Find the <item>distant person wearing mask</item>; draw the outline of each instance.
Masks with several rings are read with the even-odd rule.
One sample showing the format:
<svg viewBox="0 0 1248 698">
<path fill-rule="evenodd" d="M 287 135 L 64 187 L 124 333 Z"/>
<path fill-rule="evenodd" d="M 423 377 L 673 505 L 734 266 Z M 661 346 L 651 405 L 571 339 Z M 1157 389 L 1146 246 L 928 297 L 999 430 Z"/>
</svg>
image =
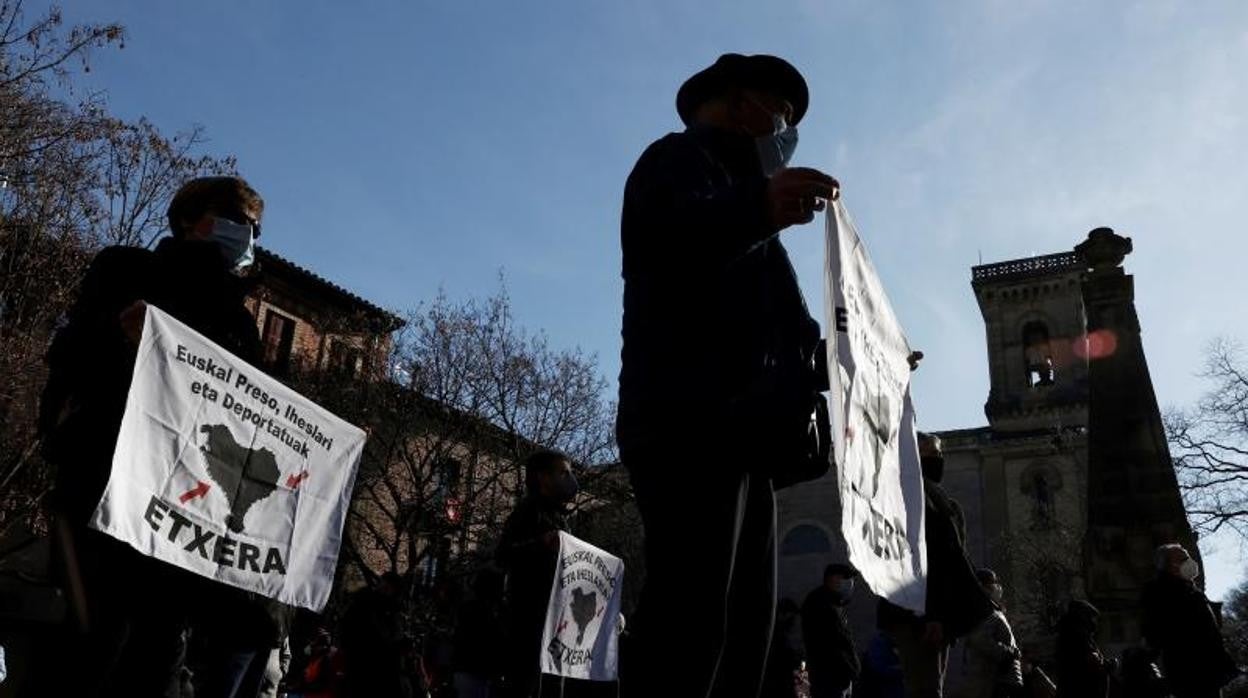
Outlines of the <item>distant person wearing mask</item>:
<svg viewBox="0 0 1248 698">
<path fill-rule="evenodd" d="M 940 439 L 935 435 L 920 433 L 918 439 L 925 498 L 925 539 L 928 565 L 925 612 L 923 617 L 881 599 L 877 614 L 878 625 L 894 644 L 901 660 L 907 698 L 942 698 L 950 646 L 958 639 L 965 636 L 993 613 L 995 607 L 976 575 L 965 548 L 965 521 L 961 507 L 942 487 L 945 463 Z"/>
<path fill-rule="evenodd" d="M 998 607 L 967 636 L 963 687 L 965 698 L 1016 698 L 1023 695 L 1022 655 L 1001 605 L 1004 592 L 995 572 L 990 569 L 984 568 L 977 571 L 977 577 Z"/>
<path fill-rule="evenodd" d="M 179 695 L 186 645 L 184 635 L 190 607 L 197 609 L 196 629 L 208 650 L 201 675 L 213 688 L 200 694 L 230 696 L 248 676 L 255 680 L 240 690 L 255 696 L 262 673 L 252 665 L 266 663 L 270 649 L 281 636 L 282 605 L 193 574 L 146 556 L 87 525 L 107 483 L 148 304 L 158 307 L 247 362 L 259 364 L 261 347 L 255 320 L 243 303 L 257 278 L 254 249 L 265 204 L 258 193 L 239 176 L 194 178 L 179 189 L 168 207 L 169 236 L 153 249 L 113 245 L 99 252 L 87 270 L 64 327 L 58 331 L 48 351 L 48 379 L 41 399 L 39 422 L 45 457 L 57 469 L 53 499 L 62 583 L 71 602 L 77 629 L 56 651 L 59 663 L 76 668 L 73 672 L 54 672 L 63 684 L 47 692 L 57 695 L 93 696 L 98 695 L 152 696 Z M 216 634 L 212 619 L 230 619 L 231 633 Z"/>
<path fill-rule="evenodd" d="M 1160 653 L 1162 669 L 1176 698 L 1213 698 L 1221 695 L 1221 689 L 1240 673 L 1226 649 L 1219 626 L 1206 596 L 1195 583 L 1200 574 L 1200 566 L 1186 549 L 1176 543 L 1158 547 L 1155 554 L 1157 576 L 1146 585 L 1143 599 L 1145 639 L 1149 646 Z"/>
<path fill-rule="evenodd" d="M 853 567 L 842 563 L 835 563 L 828 566 L 824 572 L 823 583 L 807 596 L 802 607 L 802 627 L 811 687 L 811 698 L 847 698 L 851 695 L 853 682 L 858 678 L 861 668 L 858 654 L 845 609 L 852 599 L 857 574 Z"/>
<path fill-rule="evenodd" d="M 780 234 L 790 227 L 810 222 L 839 191 L 836 180 L 814 169 L 788 166 L 809 101 L 807 82 L 791 64 L 775 56 L 728 54 L 686 80 L 676 95 L 676 108 L 685 130 L 659 138 L 640 156 L 625 185 L 621 227 L 624 292 L 617 438 L 644 526 L 647 575 L 625 655 L 623 691 L 647 698 L 664 695 L 753 698 L 761 689 L 776 607 L 775 487 L 788 479 L 808 445 L 808 427 L 822 388 L 815 368 L 820 329 L 808 312 Z M 698 591 L 690 594 L 690 570 L 695 571 Z"/>
<path fill-rule="evenodd" d="M 568 530 L 566 512 L 580 490 L 571 468 L 572 464 L 567 455 L 554 451 L 544 450 L 533 454 L 525 462 L 526 494 L 506 520 L 496 553 L 496 560 L 506 574 L 505 624 L 507 635 L 507 644 L 505 676 L 506 694 L 513 698 L 528 698 L 535 695 L 538 685 L 542 635 L 560 548 L 559 532 Z"/>
</svg>

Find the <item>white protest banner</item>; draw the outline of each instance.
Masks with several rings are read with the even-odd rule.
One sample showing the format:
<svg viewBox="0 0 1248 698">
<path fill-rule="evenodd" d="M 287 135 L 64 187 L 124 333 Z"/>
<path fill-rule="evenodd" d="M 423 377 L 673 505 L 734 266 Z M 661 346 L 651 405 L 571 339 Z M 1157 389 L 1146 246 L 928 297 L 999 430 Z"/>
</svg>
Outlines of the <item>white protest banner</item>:
<svg viewBox="0 0 1248 698">
<path fill-rule="evenodd" d="M 145 554 L 217 581 L 317 611 L 324 607 L 330 593 L 355 474 L 363 450 L 365 433 L 279 383 L 167 314 L 149 304 L 108 484 L 90 524 Z"/>
<path fill-rule="evenodd" d="M 544 626 L 540 664 L 542 673 L 572 678 L 600 681 L 615 681 L 618 673 L 618 630 L 624 566 L 623 560 L 561 531 L 559 557 Z"/>
<path fill-rule="evenodd" d="M 874 593 L 901 607 L 923 613 L 926 595 L 926 554 L 923 525 L 924 497 L 910 389 L 909 346 L 856 228 L 840 199 L 828 207 L 826 228 L 825 311 L 832 338 L 828 343 L 831 415 L 838 476 L 843 535 L 853 564 Z"/>
</svg>

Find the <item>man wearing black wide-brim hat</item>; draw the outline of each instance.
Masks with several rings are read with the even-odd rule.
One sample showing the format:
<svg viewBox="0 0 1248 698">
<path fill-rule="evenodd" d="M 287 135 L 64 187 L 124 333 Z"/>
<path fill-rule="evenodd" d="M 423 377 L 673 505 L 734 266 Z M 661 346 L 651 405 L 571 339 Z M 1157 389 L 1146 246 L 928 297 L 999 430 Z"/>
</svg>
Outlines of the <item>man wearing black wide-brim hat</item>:
<svg viewBox="0 0 1248 698">
<path fill-rule="evenodd" d="M 686 81 L 677 94 L 676 109 L 687 130 L 662 137 L 643 153 L 626 183 L 622 220 L 624 296 L 623 346 L 617 433 L 623 463 L 628 469 L 645 529 L 646 584 L 621 662 L 624 689 L 642 695 L 750 697 L 759 693 L 774 619 L 776 562 L 774 486 L 799 480 L 787 466 L 805 452 L 813 403 L 818 399 L 819 381 L 813 369 L 820 329 L 807 310 L 779 232 L 811 220 L 837 193 L 837 181 L 815 169 L 787 167 L 809 100 L 806 82 L 792 65 L 774 56 L 727 54 Z"/>
</svg>

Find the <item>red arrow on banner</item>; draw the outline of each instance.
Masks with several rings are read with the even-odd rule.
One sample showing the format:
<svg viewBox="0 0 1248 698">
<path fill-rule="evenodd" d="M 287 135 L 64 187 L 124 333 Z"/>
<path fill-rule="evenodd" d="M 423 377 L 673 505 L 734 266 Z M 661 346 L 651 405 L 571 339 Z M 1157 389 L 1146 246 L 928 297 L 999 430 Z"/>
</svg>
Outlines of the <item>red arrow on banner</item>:
<svg viewBox="0 0 1248 698">
<path fill-rule="evenodd" d="M 299 473 L 288 476 L 287 482 L 287 486 L 292 489 L 297 489 L 303 480 L 307 479 L 310 475 L 309 471 L 305 470 Z"/>
<path fill-rule="evenodd" d="M 196 486 L 184 493 L 179 497 L 179 501 L 184 504 L 192 499 L 205 495 L 209 491 L 210 487 L 209 483 L 202 481 L 197 481 Z"/>
</svg>

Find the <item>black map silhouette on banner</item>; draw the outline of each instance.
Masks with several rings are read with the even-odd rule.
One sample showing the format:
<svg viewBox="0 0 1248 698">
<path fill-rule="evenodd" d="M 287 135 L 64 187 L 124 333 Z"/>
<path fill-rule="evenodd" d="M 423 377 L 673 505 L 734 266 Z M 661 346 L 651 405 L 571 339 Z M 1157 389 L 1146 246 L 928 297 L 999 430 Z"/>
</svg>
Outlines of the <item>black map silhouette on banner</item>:
<svg viewBox="0 0 1248 698">
<path fill-rule="evenodd" d="M 573 588 L 572 593 L 573 598 L 571 604 L 572 617 L 578 627 L 577 646 L 583 643 L 585 630 L 597 613 L 596 592 L 583 592 L 578 588 Z"/>
<path fill-rule="evenodd" d="M 253 450 L 238 444 L 229 428 L 224 425 L 201 425 L 200 431 L 208 434 L 207 441 L 201 449 L 207 464 L 208 474 L 221 489 L 230 505 L 230 511 L 226 523 L 229 530 L 240 534 L 244 529 L 243 523 L 246 514 L 252 505 L 270 495 L 276 488 L 280 474 L 274 453 L 264 448 Z"/>
</svg>

